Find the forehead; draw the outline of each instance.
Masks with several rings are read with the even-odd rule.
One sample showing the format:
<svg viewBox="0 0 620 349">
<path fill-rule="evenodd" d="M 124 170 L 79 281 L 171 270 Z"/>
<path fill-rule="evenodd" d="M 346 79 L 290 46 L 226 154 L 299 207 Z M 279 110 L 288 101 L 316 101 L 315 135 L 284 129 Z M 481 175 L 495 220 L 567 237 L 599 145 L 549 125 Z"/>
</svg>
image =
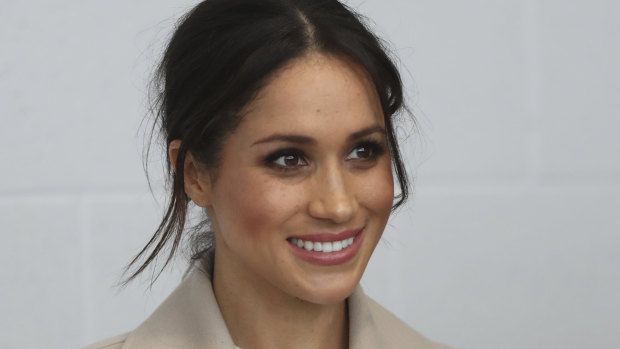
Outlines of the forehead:
<svg viewBox="0 0 620 349">
<path fill-rule="evenodd" d="M 243 133 L 248 140 L 263 137 L 266 133 L 289 132 L 301 133 L 311 136 L 330 135 L 337 136 L 335 131 L 345 132 L 355 132 L 361 128 L 378 125 L 384 126 L 383 115 L 376 89 L 363 69 L 348 59 L 315 53 L 294 60 L 276 72 L 267 85 L 262 89 L 254 100 L 245 108 L 243 120 L 235 132 Z"/>
</svg>

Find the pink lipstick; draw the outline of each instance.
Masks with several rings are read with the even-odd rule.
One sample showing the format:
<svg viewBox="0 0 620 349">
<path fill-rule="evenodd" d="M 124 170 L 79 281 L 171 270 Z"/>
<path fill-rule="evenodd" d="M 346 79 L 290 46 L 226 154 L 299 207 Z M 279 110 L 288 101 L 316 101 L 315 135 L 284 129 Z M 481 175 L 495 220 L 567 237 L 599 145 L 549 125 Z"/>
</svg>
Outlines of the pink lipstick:
<svg viewBox="0 0 620 349">
<path fill-rule="evenodd" d="M 362 242 L 364 228 L 351 230 L 336 233 L 322 233 L 291 237 L 287 239 L 292 250 L 295 255 L 308 262 L 320 265 L 336 265 L 344 263 L 351 259 L 357 254 Z"/>
</svg>

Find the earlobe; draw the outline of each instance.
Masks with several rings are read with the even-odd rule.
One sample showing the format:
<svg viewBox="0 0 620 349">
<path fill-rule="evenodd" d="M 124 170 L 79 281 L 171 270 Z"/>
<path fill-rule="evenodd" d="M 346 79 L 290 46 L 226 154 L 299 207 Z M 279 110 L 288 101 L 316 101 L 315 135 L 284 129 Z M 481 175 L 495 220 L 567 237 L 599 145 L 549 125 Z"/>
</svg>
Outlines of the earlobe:
<svg viewBox="0 0 620 349">
<path fill-rule="evenodd" d="M 185 156 L 183 173 L 185 193 L 188 195 L 195 204 L 202 207 L 206 207 L 210 205 L 211 188 L 210 177 L 205 169 L 204 171 L 191 152 L 188 151 Z M 176 174 L 178 152 L 181 144 L 181 140 L 173 140 L 169 145 L 169 155 L 171 163 Z"/>
</svg>

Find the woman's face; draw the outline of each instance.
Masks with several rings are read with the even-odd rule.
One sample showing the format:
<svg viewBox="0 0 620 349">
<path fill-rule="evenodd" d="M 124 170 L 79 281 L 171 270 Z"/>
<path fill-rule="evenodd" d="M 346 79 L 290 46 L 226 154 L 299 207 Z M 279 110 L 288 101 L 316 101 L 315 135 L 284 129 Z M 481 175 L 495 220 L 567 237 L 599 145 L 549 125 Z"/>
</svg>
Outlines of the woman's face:
<svg viewBox="0 0 620 349">
<path fill-rule="evenodd" d="M 341 301 L 350 295 L 358 283 L 388 220 L 393 200 L 393 179 L 383 116 L 375 89 L 361 68 L 346 60 L 332 56 L 311 54 L 295 60 L 279 71 L 246 108 L 244 118 L 234 132 L 225 139 L 215 181 L 210 184 L 205 203 L 216 235 L 216 275 L 220 266 L 226 270 L 220 277 L 235 277 L 250 289 L 258 289 L 262 292 L 281 292 L 313 303 L 328 304 Z"/>
</svg>

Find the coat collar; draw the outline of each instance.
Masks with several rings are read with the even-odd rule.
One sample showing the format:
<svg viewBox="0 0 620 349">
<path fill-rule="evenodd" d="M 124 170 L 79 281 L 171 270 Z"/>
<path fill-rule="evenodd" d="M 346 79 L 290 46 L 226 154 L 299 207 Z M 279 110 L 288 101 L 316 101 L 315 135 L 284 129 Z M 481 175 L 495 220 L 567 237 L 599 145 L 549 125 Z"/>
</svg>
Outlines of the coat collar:
<svg viewBox="0 0 620 349">
<path fill-rule="evenodd" d="M 152 315 L 128 336 L 123 347 L 125 349 L 167 349 L 172 348 L 195 349 L 234 349 L 235 347 L 217 303 L 212 289 L 211 278 L 213 255 L 212 251 L 203 268 L 194 267 L 175 290 L 171 294 L 155 311 Z M 424 349 L 435 347 L 428 340 L 409 328 L 401 321 L 366 296 L 358 284 L 351 296 L 347 299 L 349 312 L 349 349 L 397 348 L 408 347 Z"/>
<path fill-rule="evenodd" d="M 211 280 L 213 261 L 213 251 L 209 251 L 206 257 L 207 261 L 203 267 L 198 267 L 199 262 L 192 268 L 181 283 L 155 311 L 152 315 L 127 337 L 123 349 L 167 349 L 171 348 L 198 349 L 210 348 L 217 349 L 234 349 L 235 347 L 215 298 L 212 287 Z"/>
</svg>

